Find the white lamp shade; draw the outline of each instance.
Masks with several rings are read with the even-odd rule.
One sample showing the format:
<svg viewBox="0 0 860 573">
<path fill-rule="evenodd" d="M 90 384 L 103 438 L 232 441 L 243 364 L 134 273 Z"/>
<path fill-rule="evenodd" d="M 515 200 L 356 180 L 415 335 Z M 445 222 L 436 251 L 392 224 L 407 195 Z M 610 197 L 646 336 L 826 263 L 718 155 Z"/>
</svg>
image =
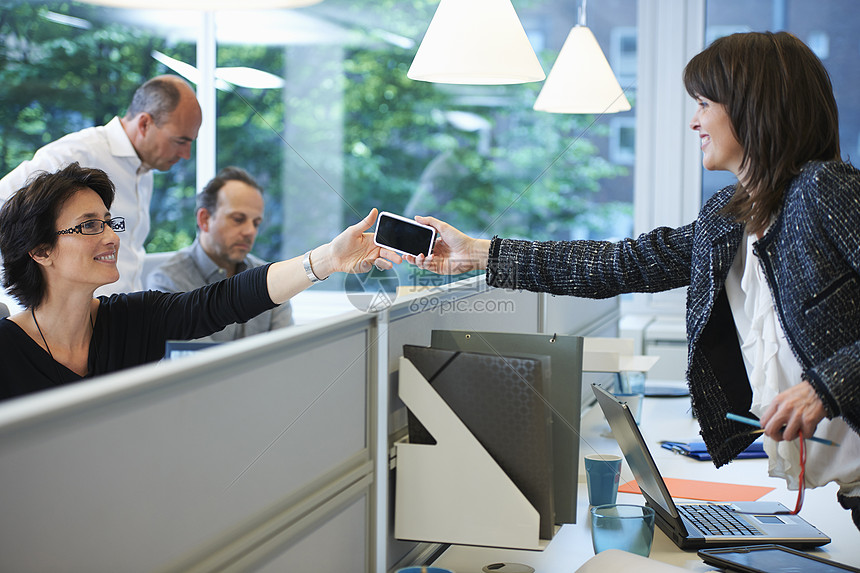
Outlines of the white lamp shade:
<svg viewBox="0 0 860 573">
<path fill-rule="evenodd" d="M 513 84 L 544 80 L 545 75 L 510 0 L 441 0 L 437 9 L 407 74 L 410 79 L 441 83 L 482 85 Z"/>
<path fill-rule="evenodd" d="M 559 113 L 586 114 L 612 113 L 630 110 L 631 107 L 620 86 L 605 56 L 590 29 L 585 26 L 575 26 L 570 32 L 548 77 L 533 106 L 534 110 Z"/>
<path fill-rule="evenodd" d="M 153 10 L 161 9 L 211 11 L 224 10 L 246 10 L 303 7 L 319 3 L 323 0 L 79 0 L 86 3 L 112 7 L 127 8 L 149 9 Z"/>
</svg>

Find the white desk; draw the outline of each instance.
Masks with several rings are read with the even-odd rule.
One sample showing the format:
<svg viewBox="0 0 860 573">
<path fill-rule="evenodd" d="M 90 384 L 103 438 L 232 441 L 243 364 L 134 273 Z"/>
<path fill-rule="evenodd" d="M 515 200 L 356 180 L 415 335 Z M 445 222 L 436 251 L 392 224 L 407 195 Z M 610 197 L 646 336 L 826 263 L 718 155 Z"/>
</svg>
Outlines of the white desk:
<svg viewBox="0 0 860 573">
<path fill-rule="evenodd" d="M 646 398 L 642 418 L 642 431 L 663 476 L 752 485 L 772 486 L 776 489 L 761 499 L 781 501 L 786 507 L 794 507 L 797 492 L 786 490 L 784 481 L 767 477 L 767 459 L 737 460 L 717 470 L 711 462 L 700 462 L 671 452 L 659 446 L 659 441 L 692 439 L 698 435 L 698 424 L 690 415 L 689 398 Z M 480 573 L 486 564 L 501 562 L 523 563 L 535 568 L 537 573 L 571 573 L 594 555 L 589 528 L 587 496 L 584 473 L 580 463 L 577 523 L 563 526 L 543 552 L 464 546 L 452 546 L 433 563 L 459 573 Z M 806 492 L 801 515 L 831 537 L 831 543 L 811 553 L 856 566 L 860 565 L 860 533 L 851 520 L 849 512 L 841 508 L 836 500 L 836 484 Z M 580 454 L 597 453 L 620 453 L 617 443 L 609 435 L 609 426 L 596 405 L 582 417 Z M 715 570 L 704 564 L 693 551 L 682 551 L 655 525 L 655 535 L 650 558 L 697 571 Z M 618 503 L 645 504 L 642 495 L 618 493 Z M 622 469 L 622 482 L 632 479 L 632 475 L 625 462 Z"/>
</svg>

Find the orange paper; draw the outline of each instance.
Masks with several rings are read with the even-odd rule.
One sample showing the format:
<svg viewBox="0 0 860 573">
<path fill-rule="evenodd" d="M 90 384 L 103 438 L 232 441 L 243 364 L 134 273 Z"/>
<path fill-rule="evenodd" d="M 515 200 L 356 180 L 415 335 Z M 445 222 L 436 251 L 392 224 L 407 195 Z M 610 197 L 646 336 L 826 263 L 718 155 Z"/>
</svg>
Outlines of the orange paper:
<svg viewBox="0 0 860 573">
<path fill-rule="evenodd" d="M 775 489 L 774 487 L 742 485 L 674 478 L 663 478 L 672 497 L 706 501 L 729 502 L 755 501 Z M 624 493 L 641 493 L 637 483 L 633 480 L 620 486 L 618 491 Z"/>
</svg>

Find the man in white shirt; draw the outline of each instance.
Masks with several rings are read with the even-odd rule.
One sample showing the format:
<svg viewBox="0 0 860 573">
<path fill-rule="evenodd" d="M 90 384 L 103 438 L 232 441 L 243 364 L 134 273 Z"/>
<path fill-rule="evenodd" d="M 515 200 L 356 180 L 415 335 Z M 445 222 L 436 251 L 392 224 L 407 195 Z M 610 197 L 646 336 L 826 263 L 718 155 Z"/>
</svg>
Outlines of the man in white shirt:
<svg viewBox="0 0 860 573">
<path fill-rule="evenodd" d="M 30 176 L 37 171 L 53 172 L 73 162 L 105 171 L 116 186 L 116 195 L 111 211 L 113 215 L 125 217 L 126 227 L 118 257 L 119 281 L 96 290 L 97 295 L 143 290 L 142 271 L 145 241 L 150 230 L 150 204 L 153 188 L 153 170 L 166 171 L 181 159 L 190 159 L 191 143 L 196 139 L 202 119 L 202 113 L 193 88 L 178 76 L 166 75 L 152 78 L 138 88 L 124 117 L 114 117 L 107 125 L 88 128 L 65 136 L 39 149 L 31 160 L 23 162 L 0 181 L 0 202 L 5 202 L 14 192 L 23 187 Z"/>
<path fill-rule="evenodd" d="M 181 250 L 147 276 L 147 289 L 168 292 L 187 292 L 232 276 L 247 269 L 265 265 L 265 261 L 250 254 L 264 215 L 264 201 L 262 191 L 256 181 L 243 169 L 233 166 L 222 168 L 197 196 L 197 236 L 192 245 Z M 288 301 L 243 323 L 229 325 L 222 330 L 204 338 L 211 341 L 224 342 L 284 327 L 293 324 L 290 302 Z"/>
</svg>

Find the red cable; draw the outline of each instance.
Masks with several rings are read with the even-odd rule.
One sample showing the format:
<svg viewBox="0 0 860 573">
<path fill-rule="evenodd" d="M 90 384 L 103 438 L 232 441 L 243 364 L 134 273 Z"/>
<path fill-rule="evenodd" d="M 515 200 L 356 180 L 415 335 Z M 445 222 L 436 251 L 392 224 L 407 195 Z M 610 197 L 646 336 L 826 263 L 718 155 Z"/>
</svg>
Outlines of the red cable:
<svg viewBox="0 0 860 573">
<path fill-rule="evenodd" d="M 798 432 L 800 452 L 800 462 L 799 485 L 799 489 L 795 509 L 789 513 L 792 515 L 797 515 L 801 510 L 803 503 L 805 484 L 804 480 L 806 456 L 804 438 L 802 432 Z"/>
</svg>

